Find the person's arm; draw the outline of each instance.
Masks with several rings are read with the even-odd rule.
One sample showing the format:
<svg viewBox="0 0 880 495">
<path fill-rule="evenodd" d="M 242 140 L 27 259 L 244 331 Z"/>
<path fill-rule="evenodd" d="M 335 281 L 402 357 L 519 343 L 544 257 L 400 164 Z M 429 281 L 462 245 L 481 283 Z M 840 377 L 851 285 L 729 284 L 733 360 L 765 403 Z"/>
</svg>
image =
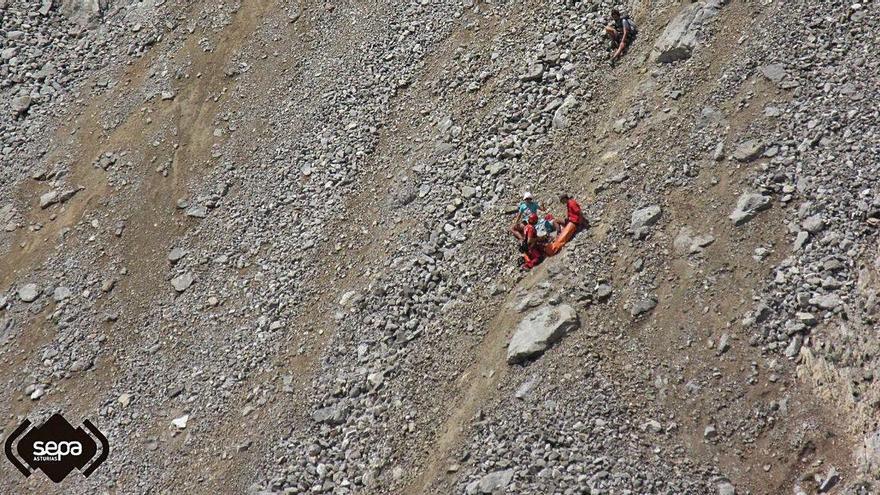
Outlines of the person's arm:
<svg viewBox="0 0 880 495">
<path fill-rule="evenodd" d="M 623 33 L 617 50 L 612 58 L 615 59 L 619 58 L 626 47 L 626 43 L 628 38 L 629 30 L 627 22 L 623 22 Z"/>
</svg>

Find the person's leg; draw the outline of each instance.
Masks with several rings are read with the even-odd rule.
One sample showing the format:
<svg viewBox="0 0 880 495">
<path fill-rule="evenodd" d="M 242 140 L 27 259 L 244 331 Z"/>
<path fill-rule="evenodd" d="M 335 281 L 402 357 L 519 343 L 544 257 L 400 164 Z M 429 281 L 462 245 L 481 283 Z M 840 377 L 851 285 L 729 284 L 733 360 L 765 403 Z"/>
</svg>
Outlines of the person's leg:
<svg viewBox="0 0 880 495">
<path fill-rule="evenodd" d="M 523 231 L 522 225 L 517 222 L 512 225 L 510 229 L 512 233 L 517 240 L 521 242 L 525 239 Z"/>
<path fill-rule="evenodd" d="M 554 231 L 558 234 L 564 227 L 567 224 L 568 220 L 567 218 L 564 218 L 560 219 L 554 219 L 553 223 L 554 225 Z"/>
</svg>

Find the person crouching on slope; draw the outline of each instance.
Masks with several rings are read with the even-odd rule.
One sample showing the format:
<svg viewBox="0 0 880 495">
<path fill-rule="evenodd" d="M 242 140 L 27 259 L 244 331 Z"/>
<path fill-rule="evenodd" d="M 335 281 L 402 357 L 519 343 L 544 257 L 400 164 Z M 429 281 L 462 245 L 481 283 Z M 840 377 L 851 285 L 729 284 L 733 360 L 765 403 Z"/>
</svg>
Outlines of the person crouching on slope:
<svg viewBox="0 0 880 495">
<path fill-rule="evenodd" d="M 538 265 L 543 259 L 543 250 L 539 242 L 536 226 L 539 220 L 537 213 L 533 213 L 528 216 L 528 221 L 524 228 L 525 242 L 525 249 L 526 247 L 524 269 L 531 269 Z"/>
<path fill-rule="evenodd" d="M 619 9 L 613 9 L 611 13 L 612 22 L 605 28 L 605 34 L 611 41 L 611 47 L 612 53 L 610 58 L 613 63 L 625 54 L 629 47 L 636 38 L 638 31 L 635 25 L 628 16 L 621 16 Z"/>
<path fill-rule="evenodd" d="M 581 207 L 577 201 L 567 194 L 561 194 L 559 197 L 560 202 L 566 206 L 567 210 L 566 216 L 560 220 L 554 220 L 556 231 L 561 232 L 564 227 L 569 223 L 573 223 L 580 229 L 587 226 L 587 221 L 583 216 Z"/>
<path fill-rule="evenodd" d="M 524 232 L 524 228 L 530 215 L 535 214 L 540 210 L 545 210 L 536 202 L 535 202 L 530 192 L 525 192 L 523 196 L 522 201 L 519 205 L 516 216 L 510 230 L 516 239 L 521 242 L 525 241 L 526 237 Z"/>
</svg>

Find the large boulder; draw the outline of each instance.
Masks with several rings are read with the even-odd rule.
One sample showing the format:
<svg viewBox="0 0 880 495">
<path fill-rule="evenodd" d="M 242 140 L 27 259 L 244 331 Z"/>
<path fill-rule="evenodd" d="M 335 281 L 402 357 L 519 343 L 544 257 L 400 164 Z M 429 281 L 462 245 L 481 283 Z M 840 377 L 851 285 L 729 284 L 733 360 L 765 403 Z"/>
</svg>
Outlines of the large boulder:
<svg viewBox="0 0 880 495">
<path fill-rule="evenodd" d="M 771 205 L 771 198 L 758 193 L 753 193 L 745 192 L 739 198 L 736 206 L 729 218 L 738 226 L 747 222 L 753 218 L 761 211 L 768 209 Z"/>
<path fill-rule="evenodd" d="M 705 30 L 707 22 L 717 15 L 722 5 L 722 0 L 706 0 L 688 5 L 670 22 L 655 44 L 652 55 L 655 61 L 662 63 L 669 63 L 690 58 L 693 52 L 699 44 L 701 35 Z"/>
<path fill-rule="evenodd" d="M 109 7 L 110 0 L 61 0 L 61 12 L 66 16 L 73 21 L 83 25 L 92 23 L 100 19 Z"/>
<path fill-rule="evenodd" d="M 558 341 L 566 334 L 579 326 L 578 316 L 574 308 L 564 304 L 557 306 L 544 306 L 527 315 L 519 324 L 508 347 L 507 360 L 508 364 L 516 364 L 541 355 L 551 346 Z"/>
</svg>

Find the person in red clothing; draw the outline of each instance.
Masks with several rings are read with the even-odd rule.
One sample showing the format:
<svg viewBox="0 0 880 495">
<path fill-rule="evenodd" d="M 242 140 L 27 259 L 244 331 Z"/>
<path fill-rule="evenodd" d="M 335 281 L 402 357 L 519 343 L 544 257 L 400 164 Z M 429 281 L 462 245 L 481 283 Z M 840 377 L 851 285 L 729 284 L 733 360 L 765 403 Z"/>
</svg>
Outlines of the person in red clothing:
<svg viewBox="0 0 880 495">
<path fill-rule="evenodd" d="M 525 244 L 526 250 L 524 268 L 529 269 L 533 268 L 539 264 L 543 259 L 543 252 L 539 243 L 536 225 L 538 222 L 538 214 L 532 213 L 528 218 L 528 223 L 524 226 Z"/>
<path fill-rule="evenodd" d="M 561 194 L 559 198 L 561 203 L 565 204 L 568 212 L 564 218 L 554 221 L 557 232 L 561 232 L 566 225 L 571 222 L 578 226 L 578 228 L 582 228 L 586 226 L 586 220 L 583 216 L 581 207 L 577 201 L 567 194 Z"/>
</svg>

